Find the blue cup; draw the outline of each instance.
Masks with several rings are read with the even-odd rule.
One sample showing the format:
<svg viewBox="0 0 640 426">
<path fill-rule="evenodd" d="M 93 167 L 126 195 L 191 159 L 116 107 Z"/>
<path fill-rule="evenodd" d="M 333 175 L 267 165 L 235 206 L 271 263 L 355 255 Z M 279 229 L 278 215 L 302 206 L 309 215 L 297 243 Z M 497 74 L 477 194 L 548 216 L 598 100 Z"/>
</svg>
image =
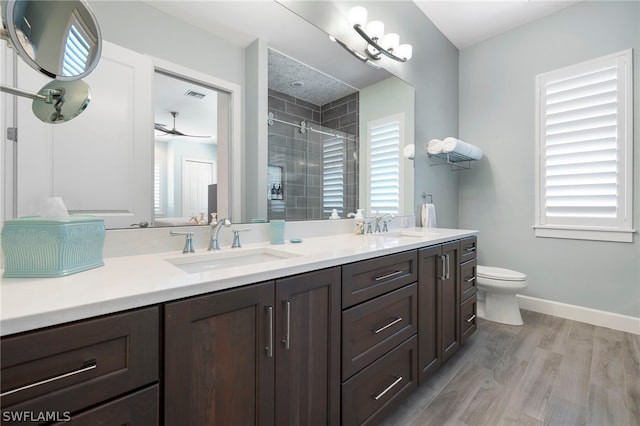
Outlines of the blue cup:
<svg viewBox="0 0 640 426">
<path fill-rule="evenodd" d="M 284 244 L 285 220 L 270 220 L 270 234 L 271 244 Z"/>
</svg>

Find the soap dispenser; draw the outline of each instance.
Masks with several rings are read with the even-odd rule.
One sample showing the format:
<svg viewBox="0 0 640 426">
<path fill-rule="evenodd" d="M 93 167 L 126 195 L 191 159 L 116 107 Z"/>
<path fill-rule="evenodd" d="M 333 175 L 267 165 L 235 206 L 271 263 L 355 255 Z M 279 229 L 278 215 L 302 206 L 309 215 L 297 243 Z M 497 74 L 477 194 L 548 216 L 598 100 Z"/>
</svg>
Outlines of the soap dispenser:
<svg viewBox="0 0 640 426">
<path fill-rule="evenodd" d="M 352 217 L 355 219 L 356 223 L 355 227 L 354 232 L 357 235 L 364 235 L 365 231 L 364 225 L 365 227 L 365 225 L 363 209 L 357 209 L 357 213 L 349 213 L 348 217 Z"/>
<path fill-rule="evenodd" d="M 340 219 L 340 216 L 338 214 L 337 209 L 334 208 L 330 217 L 328 218 L 333 220 L 337 219 Z"/>
</svg>

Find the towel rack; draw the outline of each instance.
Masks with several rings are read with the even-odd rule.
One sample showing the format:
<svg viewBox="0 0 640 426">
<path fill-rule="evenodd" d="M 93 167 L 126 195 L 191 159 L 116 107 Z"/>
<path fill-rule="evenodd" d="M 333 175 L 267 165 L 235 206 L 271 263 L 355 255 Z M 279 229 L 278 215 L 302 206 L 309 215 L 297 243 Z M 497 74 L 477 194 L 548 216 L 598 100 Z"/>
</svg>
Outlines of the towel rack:
<svg viewBox="0 0 640 426">
<path fill-rule="evenodd" d="M 447 164 L 451 165 L 451 170 L 454 171 L 467 170 L 471 169 L 471 162 L 476 160 L 461 154 L 453 152 L 448 153 L 441 153 L 433 155 L 429 154 L 429 158 L 434 157 L 443 161 L 438 162 L 429 162 L 430 166 Z"/>
<path fill-rule="evenodd" d="M 424 192 L 422 192 L 421 196 L 425 203 L 428 196 L 430 198 L 429 203 L 433 204 L 433 195 L 431 194 L 427 194 Z"/>
</svg>

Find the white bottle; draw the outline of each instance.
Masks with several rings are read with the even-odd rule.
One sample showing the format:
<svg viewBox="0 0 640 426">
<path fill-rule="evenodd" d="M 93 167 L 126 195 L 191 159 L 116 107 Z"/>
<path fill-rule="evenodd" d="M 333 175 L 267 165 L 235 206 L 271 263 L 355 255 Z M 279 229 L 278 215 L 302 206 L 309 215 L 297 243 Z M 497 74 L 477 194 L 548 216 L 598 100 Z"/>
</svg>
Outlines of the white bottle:
<svg viewBox="0 0 640 426">
<path fill-rule="evenodd" d="M 338 214 L 337 209 L 333 209 L 332 212 L 332 213 L 329 219 L 335 220 L 336 219 L 340 219 L 340 216 Z"/>
<path fill-rule="evenodd" d="M 364 235 L 365 233 L 365 225 L 364 218 L 363 209 L 357 209 L 357 213 L 353 216 L 356 221 L 354 232 L 357 235 Z"/>
</svg>

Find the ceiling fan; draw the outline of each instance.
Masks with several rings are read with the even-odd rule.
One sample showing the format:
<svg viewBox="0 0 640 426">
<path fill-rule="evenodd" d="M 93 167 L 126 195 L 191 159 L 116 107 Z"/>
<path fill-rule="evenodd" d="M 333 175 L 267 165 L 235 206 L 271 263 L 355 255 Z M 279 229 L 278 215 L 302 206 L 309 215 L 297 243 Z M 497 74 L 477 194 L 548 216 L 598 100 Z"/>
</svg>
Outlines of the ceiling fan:
<svg viewBox="0 0 640 426">
<path fill-rule="evenodd" d="M 184 133 L 177 130 L 175 124 L 176 118 L 180 113 L 173 111 L 169 111 L 173 117 L 173 128 L 167 130 L 166 125 L 158 123 L 154 123 L 154 129 L 170 135 L 188 137 L 207 138 L 211 138 L 211 136 L 205 135 L 193 135 Z"/>
</svg>

